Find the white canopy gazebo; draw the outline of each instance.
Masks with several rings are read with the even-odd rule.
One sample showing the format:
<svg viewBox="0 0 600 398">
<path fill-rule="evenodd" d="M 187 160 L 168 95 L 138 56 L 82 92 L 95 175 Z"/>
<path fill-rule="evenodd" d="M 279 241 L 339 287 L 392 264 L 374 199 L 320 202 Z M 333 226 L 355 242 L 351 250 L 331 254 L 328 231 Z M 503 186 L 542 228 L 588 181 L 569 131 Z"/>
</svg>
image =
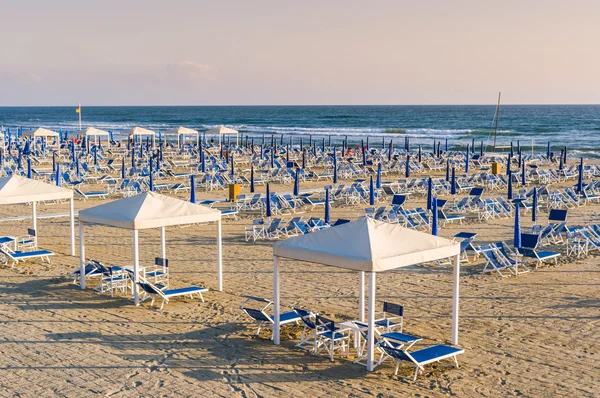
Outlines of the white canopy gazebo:
<svg viewBox="0 0 600 398">
<path fill-rule="evenodd" d="M 0 178 L 0 205 L 32 203 L 32 229 L 35 230 L 37 236 L 37 202 L 60 200 L 70 200 L 70 227 L 71 249 L 71 255 L 75 256 L 74 208 L 73 197 L 73 192 L 74 191 L 41 181 L 31 179 L 16 175 L 8 177 Z"/>
<path fill-rule="evenodd" d="M 86 129 L 85 134 L 86 140 L 90 138 L 90 137 L 94 137 L 96 142 L 97 143 L 99 139 L 104 138 L 102 137 L 106 138 L 107 142 L 107 146 L 110 146 L 110 133 L 107 131 L 99 129 L 92 127 L 90 127 Z"/>
<path fill-rule="evenodd" d="M 45 139 L 47 143 L 47 138 L 54 138 L 54 142 L 59 149 L 60 147 L 60 134 L 52 130 L 40 127 L 33 131 L 28 132 L 24 132 L 23 135 L 26 136 L 31 137 L 35 147 L 36 142 L 36 138 Z"/>
<path fill-rule="evenodd" d="M 167 130 L 162 134 L 169 135 L 177 135 L 178 139 L 178 146 L 181 147 L 183 139 L 181 137 L 185 138 L 186 135 L 196 136 L 196 145 L 198 145 L 199 139 L 199 134 L 197 130 L 181 126 L 180 125 L 177 129 L 173 129 Z"/>
<path fill-rule="evenodd" d="M 222 136 L 228 134 L 235 134 L 236 136 L 236 145 L 238 145 L 239 134 L 238 131 L 224 126 L 219 126 L 219 127 L 207 130 L 206 134 L 218 135 L 219 137 L 219 147 L 221 144 L 222 140 Z"/>
<path fill-rule="evenodd" d="M 452 315 L 452 344 L 458 344 L 458 320 L 460 249 L 460 244 L 444 238 L 405 228 L 397 224 L 391 224 L 363 217 L 355 221 L 275 243 L 273 252 L 274 258 L 274 344 L 280 344 L 280 295 L 279 258 L 286 258 L 343 268 L 359 272 L 359 317 L 364 323 L 364 273 L 369 272 L 368 322 L 368 348 L 367 367 L 369 371 L 373 371 L 374 346 L 376 273 L 426 262 L 430 262 L 454 256 L 454 273 Z"/>
<path fill-rule="evenodd" d="M 222 292 L 222 250 L 221 227 L 221 211 L 153 192 L 146 192 L 134 196 L 118 200 L 80 211 L 79 216 L 80 262 L 80 288 L 85 289 L 85 270 L 84 224 L 99 224 L 133 231 L 133 271 L 135 280 L 134 299 L 135 305 L 139 305 L 139 297 L 137 289 L 137 280 L 139 272 L 139 262 L 138 231 L 143 229 L 160 228 L 161 232 L 161 257 L 166 259 L 165 227 L 170 226 L 213 222 L 217 222 L 217 268 L 218 290 Z"/>
<path fill-rule="evenodd" d="M 129 130 L 126 130 L 123 134 L 127 135 L 133 139 L 135 143 L 135 137 L 150 136 L 152 137 L 152 146 L 154 149 L 155 145 L 155 132 L 151 130 L 136 126 Z"/>
</svg>

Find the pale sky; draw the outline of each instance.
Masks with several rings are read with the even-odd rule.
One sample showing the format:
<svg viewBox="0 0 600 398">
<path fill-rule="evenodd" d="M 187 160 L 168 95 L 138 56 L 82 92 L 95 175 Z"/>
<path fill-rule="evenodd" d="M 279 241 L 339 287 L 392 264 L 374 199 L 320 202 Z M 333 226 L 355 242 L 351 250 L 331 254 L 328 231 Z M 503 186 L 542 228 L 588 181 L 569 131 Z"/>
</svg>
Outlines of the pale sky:
<svg viewBox="0 0 600 398">
<path fill-rule="evenodd" d="M 501 90 L 503 103 L 524 104 L 581 104 L 600 104 L 600 0 L 501 0 L 426 0 L 356 1 L 344 0 L 266 1 L 257 0 L 205 1 L 105 0 L 101 1 L 31 0 L 0 0 L 1 19 L 0 50 L 0 106 L 38 105 L 176 105 L 381 104 L 492 104 Z"/>
</svg>

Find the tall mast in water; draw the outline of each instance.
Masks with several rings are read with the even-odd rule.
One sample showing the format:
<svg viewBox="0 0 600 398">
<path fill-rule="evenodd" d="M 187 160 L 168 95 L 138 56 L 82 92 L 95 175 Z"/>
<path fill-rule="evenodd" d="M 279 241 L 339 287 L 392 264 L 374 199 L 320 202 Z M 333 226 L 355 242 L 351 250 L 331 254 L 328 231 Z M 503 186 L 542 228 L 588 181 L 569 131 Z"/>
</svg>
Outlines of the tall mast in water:
<svg viewBox="0 0 600 398">
<path fill-rule="evenodd" d="M 499 92 L 497 106 L 495 113 L 495 119 L 494 117 L 495 122 L 494 139 L 494 152 L 496 148 L 496 141 L 498 129 L 499 117 L 499 113 L 501 96 L 501 92 Z"/>
</svg>

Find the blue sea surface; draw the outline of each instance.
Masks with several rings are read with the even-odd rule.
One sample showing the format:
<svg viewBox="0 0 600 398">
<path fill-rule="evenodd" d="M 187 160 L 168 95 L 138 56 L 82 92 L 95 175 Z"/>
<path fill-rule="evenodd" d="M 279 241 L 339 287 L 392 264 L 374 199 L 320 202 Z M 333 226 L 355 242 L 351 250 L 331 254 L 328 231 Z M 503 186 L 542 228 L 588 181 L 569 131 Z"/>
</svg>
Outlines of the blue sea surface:
<svg viewBox="0 0 600 398">
<path fill-rule="evenodd" d="M 92 126 L 117 133 L 137 125 L 157 131 L 163 131 L 180 125 L 203 130 L 220 125 L 225 125 L 239 130 L 241 134 L 253 137 L 276 134 L 300 136 L 312 135 L 314 139 L 332 136 L 332 144 L 340 143 L 347 136 L 350 143 L 356 143 L 369 136 L 372 145 L 382 145 L 384 141 L 392 140 L 402 146 L 407 135 L 412 145 L 432 145 L 434 140 L 448 140 L 452 148 L 463 148 L 475 138 L 477 148 L 482 140 L 487 145 L 493 144 L 494 115 L 496 109 L 495 105 L 441 106 L 189 106 L 133 107 L 82 107 L 83 128 Z M 545 153 L 547 143 L 551 142 L 552 150 L 558 152 L 562 146 L 568 146 L 570 156 L 600 157 L 600 105 L 505 105 L 500 108 L 497 140 L 498 146 L 507 146 L 520 140 L 521 147 L 529 148 L 535 139 L 536 150 Z M 15 132 L 19 127 L 24 131 L 40 127 L 72 132 L 78 130 L 78 117 L 74 107 L 0 107 L 0 125 Z"/>
</svg>

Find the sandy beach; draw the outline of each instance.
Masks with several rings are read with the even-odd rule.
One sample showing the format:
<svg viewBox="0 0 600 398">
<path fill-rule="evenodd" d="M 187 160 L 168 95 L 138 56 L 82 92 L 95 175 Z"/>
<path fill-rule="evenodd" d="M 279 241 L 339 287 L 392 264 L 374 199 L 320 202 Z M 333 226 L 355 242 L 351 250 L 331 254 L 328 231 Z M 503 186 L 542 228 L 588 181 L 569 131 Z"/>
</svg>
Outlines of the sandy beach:
<svg viewBox="0 0 600 398">
<path fill-rule="evenodd" d="M 447 362 L 431 366 L 413 383 L 413 368 L 401 367 L 398 377 L 393 376 L 393 366 L 388 361 L 371 373 L 351 359 L 338 358 L 333 362 L 323 355 L 315 356 L 294 347 L 301 333 L 301 327 L 283 327 L 281 347 L 273 345 L 266 332 L 257 339 L 254 326 L 239 308 L 245 294 L 269 298 L 273 295 L 272 241 L 245 242 L 243 229 L 252 219 L 227 220 L 223 225 L 224 292 L 216 292 L 216 253 L 214 225 L 167 228 L 167 252 L 172 286 L 201 285 L 213 290 L 204 295 L 206 302 L 177 298 L 161 310 L 149 307 L 148 301 L 136 308 L 128 298 L 97 294 L 92 288 L 81 290 L 67 274 L 78 267 L 78 258 L 69 256 L 68 217 L 38 220 L 40 246 L 56 252 L 50 265 L 33 261 L 0 270 L 0 322 L 3 326 L 0 342 L 0 396 L 231 396 L 250 397 L 273 396 L 506 396 L 596 396 L 600 388 L 597 331 L 600 324 L 600 279 L 597 255 L 580 259 L 560 257 L 559 264 L 515 277 L 503 278 L 481 272 L 484 263 L 481 259 L 461 266 L 460 345 L 465 350 L 457 370 Z M 405 332 L 423 337 L 422 346 L 450 342 L 451 268 L 421 265 L 380 274 L 377 287 L 378 309 L 383 300 L 405 305 Z M 358 278 L 355 272 L 283 259 L 281 266 L 283 307 L 297 306 L 315 311 L 340 321 L 358 318 Z M 110 264 L 126 265 L 132 262 L 131 233 L 109 227 L 86 226 L 86 256 Z M 476 244 L 512 239 L 513 218 L 446 225 L 439 235 L 450 238 L 460 231 L 478 232 Z M 161 248 L 158 230 L 140 231 L 141 264 L 152 263 Z M 569 210 L 569 225 L 590 224 L 600 222 L 600 205 L 592 204 Z M 340 206 L 332 209 L 332 219 L 339 217 L 355 218 L 363 213 L 364 206 Z M 30 220 L 2 222 L 4 234 L 18 234 L 28 227 Z M 0 217 L 31 214 L 29 206 L 2 206 Z M 67 212 L 67 204 L 39 204 L 40 215 Z M 77 211 L 104 202 L 98 200 L 76 201 Z M 198 198 L 223 197 L 224 191 L 198 192 Z M 411 197 L 411 205 L 423 205 L 424 197 Z M 523 229 L 532 224 L 529 216 L 523 215 Z M 278 191 L 291 190 L 291 186 L 274 185 Z M 304 190 L 324 183 L 303 183 Z M 547 212 L 541 211 L 540 220 L 547 218 Z"/>
</svg>

